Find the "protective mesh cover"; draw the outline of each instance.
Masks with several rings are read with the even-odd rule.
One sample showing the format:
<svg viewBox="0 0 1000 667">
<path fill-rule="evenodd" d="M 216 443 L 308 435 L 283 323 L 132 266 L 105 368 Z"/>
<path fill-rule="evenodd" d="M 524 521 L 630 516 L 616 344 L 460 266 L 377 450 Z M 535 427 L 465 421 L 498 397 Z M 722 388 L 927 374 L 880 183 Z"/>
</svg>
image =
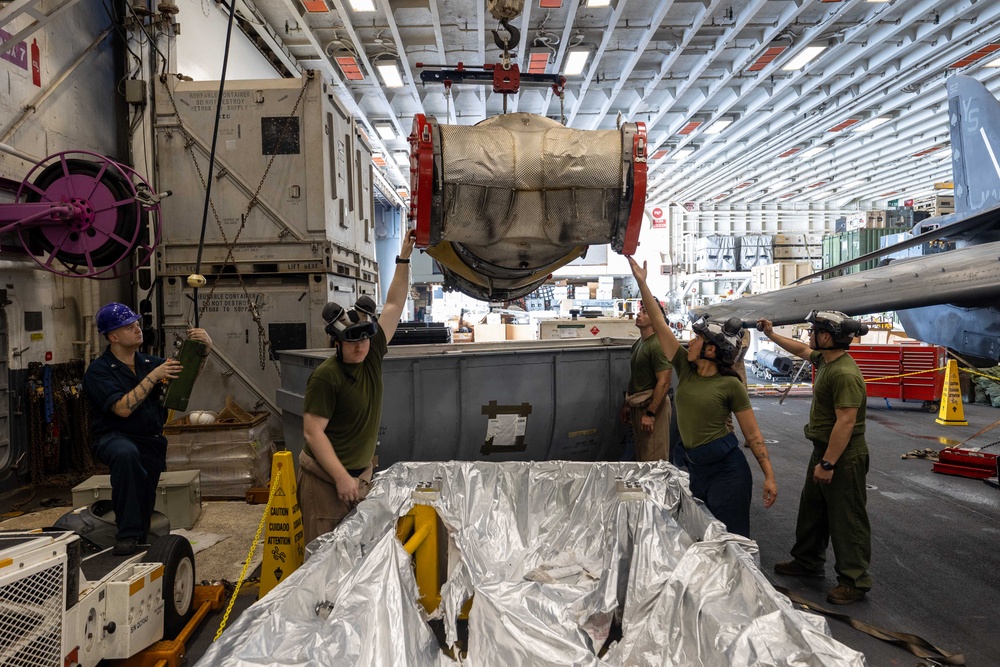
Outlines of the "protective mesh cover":
<svg viewBox="0 0 1000 667">
<path fill-rule="evenodd" d="M 0 654 L 3 666 L 18 667 L 37 667 L 43 665 L 59 665 L 63 663 L 61 653 L 63 610 L 63 585 L 65 574 L 65 563 L 59 563 L 53 566 L 15 580 L 0 580 Z"/>
<path fill-rule="evenodd" d="M 610 243 L 619 214 L 623 176 L 622 131 L 576 131 L 544 117 L 517 112 L 489 119 L 474 126 L 440 126 L 443 173 L 443 207 L 441 225 L 441 239 L 460 243 L 482 259 L 501 266 L 542 266 L 565 255 L 568 246 Z"/>
</svg>

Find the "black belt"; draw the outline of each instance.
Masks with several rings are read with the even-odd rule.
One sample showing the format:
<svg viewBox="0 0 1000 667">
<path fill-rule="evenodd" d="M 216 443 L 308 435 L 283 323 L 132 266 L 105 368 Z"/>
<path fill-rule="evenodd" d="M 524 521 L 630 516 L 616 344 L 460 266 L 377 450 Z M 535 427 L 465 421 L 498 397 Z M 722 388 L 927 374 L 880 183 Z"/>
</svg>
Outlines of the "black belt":
<svg viewBox="0 0 1000 667">
<path fill-rule="evenodd" d="M 347 469 L 347 472 L 353 477 L 357 478 L 368 469 L 367 466 L 366 468 L 356 469 Z"/>
</svg>

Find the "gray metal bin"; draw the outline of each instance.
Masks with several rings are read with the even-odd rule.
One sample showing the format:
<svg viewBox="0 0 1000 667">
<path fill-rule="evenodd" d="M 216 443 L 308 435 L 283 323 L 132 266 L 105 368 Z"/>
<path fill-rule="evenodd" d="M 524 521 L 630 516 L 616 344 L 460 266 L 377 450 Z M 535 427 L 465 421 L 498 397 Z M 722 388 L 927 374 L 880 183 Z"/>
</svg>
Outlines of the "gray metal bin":
<svg viewBox="0 0 1000 667">
<path fill-rule="evenodd" d="M 532 341 L 391 347 L 382 367 L 385 383 L 380 441 L 377 452 L 380 468 L 402 461 L 490 460 L 597 460 L 618 455 L 626 429 L 617 418 L 629 377 L 630 339 L 604 339 L 575 341 Z M 297 457 L 302 447 L 302 402 L 306 383 L 312 371 L 333 352 L 328 349 L 281 352 L 281 387 L 277 393 L 278 406 L 282 409 L 286 447 Z M 525 415 L 518 425 L 524 436 L 512 446 L 490 446 L 487 442 L 491 416 L 505 408 Z"/>
</svg>

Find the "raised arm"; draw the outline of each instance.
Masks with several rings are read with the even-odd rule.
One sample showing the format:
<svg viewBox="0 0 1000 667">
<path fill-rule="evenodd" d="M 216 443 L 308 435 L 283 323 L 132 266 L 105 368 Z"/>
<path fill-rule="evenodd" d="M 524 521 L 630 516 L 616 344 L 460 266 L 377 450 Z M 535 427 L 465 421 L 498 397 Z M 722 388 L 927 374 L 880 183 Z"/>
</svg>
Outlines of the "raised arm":
<svg viewBox="0 0 1000 667">
<path fill-rule="evenodd" d="M 813 349 L 807 345 L 799 341 L 774 333 L 772 321 L 762 319 L 757 322 L 757 328 L 765 334 L 769 339 L 788 352 L 803 359 L 808 360 Z"/>
<path fill-rule="evenodd" d="M 399 256 L 399 260 L 407 260 L 402 263 L 397 263 L 382 312 L 378 321 L 379 327 L 384 331 L 387 342 L 391 341 L 406 303 L 410 285 L 409 268 L 409 260 L 415 244 L 416 230 L 410 230 L 405 236 Z"/>
<path fill-rule="evenodd" d="M 641 266 L 630 256 L 627 258 L 630 264 L 632 272 L 638 284 L 643 300 L 643 305 L 662 349 L 668 359 L 672 360 L 681 345 L 664 317 L 659 303 L 650 291 L 646 282 L 647 273 L 646 262 Z"/>
</svg>

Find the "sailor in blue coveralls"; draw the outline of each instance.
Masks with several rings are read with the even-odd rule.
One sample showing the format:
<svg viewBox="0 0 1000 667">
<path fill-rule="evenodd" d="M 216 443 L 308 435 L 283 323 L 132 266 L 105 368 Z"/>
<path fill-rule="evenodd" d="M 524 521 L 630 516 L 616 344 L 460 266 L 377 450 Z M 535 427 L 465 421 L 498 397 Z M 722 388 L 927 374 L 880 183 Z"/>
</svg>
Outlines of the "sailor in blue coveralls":
<svg viewBox="0 0 1000 667">
<path fill-rule="evenodd" d="M 112 493 L 117 529 L 117 541 L 112 553 L 116 555 L 129 555 L 138 551 L 140 544 L 146 543 L 160 475 L 165 470 L 167 441 L 162 432 L 167 412 L 160 404 L 160 396 L 164 388 L 162 381 L 177 379 L 182 368 L 178 361 L 144 354 L 138 351 L 143 342 L 143 333 L 138 321 L 141 317 L 124 304 L 111 303 L 101 307 L 96 316 L 97 329 L 110 342 L 104 352 L 89 365 L 84 377 L 83 388 L 88 400 L 93 451 L 96 457 L 110 468 Z M 188 336 L 211 347 L 211 339 L 202 328 L 188 329 Z"/>
</svg>

